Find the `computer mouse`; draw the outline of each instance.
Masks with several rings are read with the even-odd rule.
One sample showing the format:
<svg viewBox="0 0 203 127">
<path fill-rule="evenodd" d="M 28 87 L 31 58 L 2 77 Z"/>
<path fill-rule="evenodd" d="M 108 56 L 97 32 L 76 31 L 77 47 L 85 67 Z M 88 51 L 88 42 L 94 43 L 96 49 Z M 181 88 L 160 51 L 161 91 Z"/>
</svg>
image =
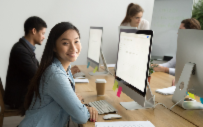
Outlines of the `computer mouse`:
<svg viewBox="0 0 203 127">
<path fill-rule="evenodd" d="M 123 117 L 117 114 L 109 114 L 107 115 L 106 115 L 102 118 L 106 120 L 107 119 L 118 119 Z"/>
</svg>

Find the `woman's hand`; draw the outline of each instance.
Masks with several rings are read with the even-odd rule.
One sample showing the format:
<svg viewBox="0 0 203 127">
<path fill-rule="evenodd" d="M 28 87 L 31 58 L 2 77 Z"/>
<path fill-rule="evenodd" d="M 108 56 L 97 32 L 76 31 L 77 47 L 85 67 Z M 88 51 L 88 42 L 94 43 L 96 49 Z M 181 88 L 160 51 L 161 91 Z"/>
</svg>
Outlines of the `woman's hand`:
<svg viewBox="0 0 203 127">
<path fill-rule="evenodd" d="M 90 114 L 90 121 L 93 122 L 97 121 L 98 117 L 98 110 L 97 112 L 96 108 L 92 107 L 87 107 Z"/>
<path fill-rule="evenodd" d="M 169 73 L 169 68 L 165 67 L 155 64 L 151 64 L 152 68 L 153 66 L 157 66 L 158 67 L 154 67 L 153 70 L 156 72 L 162 72 Z"/>
<path fill-rule="evenodd" d="M 73 66 L 71 69 L 71 71 L 72 75 L 73 75 L 78 72 L 80 72 L 80 68 L 79 70 L 78 66 Z"/>
<path fill-rule="evenodd" d="M 159 72 L 165 72 L 164 66 L 163 68 L 162 66 L 155 64 L 151 64 L 151 66 L 155 68 L 153 68 L 154 71 Z M 156 67 L 153 66 L 158 66 Z"/>
</svg>

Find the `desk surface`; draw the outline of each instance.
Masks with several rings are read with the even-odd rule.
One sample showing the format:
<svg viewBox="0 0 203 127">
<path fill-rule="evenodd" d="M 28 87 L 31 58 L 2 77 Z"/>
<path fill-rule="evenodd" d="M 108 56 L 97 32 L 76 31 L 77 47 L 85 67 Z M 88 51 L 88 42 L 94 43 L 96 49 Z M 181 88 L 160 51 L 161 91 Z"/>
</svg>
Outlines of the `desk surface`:
<svg viewBox="0 0 203 127">
<path fill-rule="evenodd" d="M 106 88 L 105 88 L 107 91 L 112 90 L 114 83 L 114 76 L 110 75 L 111 74 L 100 76 L 92 76 L 87 73 L 92 72 L 93 72 L 94 69 L 91 67 L 90 67 L 87 69 L 86 65 L 80 65 L 78 66 L 83 73 L 84 73 L 86 77 L 89 81 L 89 83 L 77 83 L 75 87 L 76 88 L 76 92 L 92 91 L 96 91 L 96 85 L 95 83 L 96 79 L 105 79 L 107 81 L 106 86 Z M 113 72 L 113 69 L 115 68 L 110 68 L 110 71 Z M 102 69 L 101 70 L 102 72 Z"/>
<path fill-rule="evenodd" d="M 166 88 L 171 86 L 172 82 L 172 78 L 173 80 L 175 77 L 164 73 L 158 72 L 157 72 L 153 74 L 151 81 L 151 85 L 150 85 L 152 89 L 152 93 L 154 94 L 156 99 L 155 99 L 157 103 L 162 103 L 169 109 L 175 104 L 172 101 L 172 96 L 174 95 L 162 95 L 155 92 L 156 89 Z M 172 113 L 173 112 L 177 114 L 187 120 L 198 126 L 203 126 L 203 120 L 202 122 L 203 116 L 203 110 L 186 110 L 178 106 L 176 106 L 172 109 Z M 198 98 L 197 101 L 199 101 Z"/>
<path fill-rule="evenodd" d="M 81 71 L 85 73 L 87 78 L 89 79 L 89 83 L 82 83 L 76 84 L 76 92 L 81 94 L 85 99 L 86 103 L 89 102 L 104 99 L 117 109 L 119 110 L 118 114 L 122 115 L 122 119 L 114 120 L 103 120 L 103 115 L 99 115 L 99 122 L 124 121 L 143 121 L 148 120 L 152 122 L 156 127 L 166 127 L 170 126 L 179 127 L 183 127 L 190 126 L 188 127 L 197 126 L 203 126 L 203 121 L 200 120 L 203 118 L 203 111 L 201 110 L 185 110 L 179 107 L 180 106 L 175 106 L 170 112 L 169 108 L 174 104 L 172 101 L 172 95 L 167 96 L 156 93 L 155 94 L 155 90 L 161 88 L 165 88 L 171 86 L 172 80 L 174 76 L 159 72 L 153 73 L 152 76 L 150 85 L 152 92 L 155 96 L 155 101 L 158 103 L 162 103 L 168 107 L 166 108 L 160 105 L 156 106 L 155 110 L 151 109 L 145 109 L 132 111 L 126 110 L 118 103 L 121 102 L 125 102 L 132 101 L 129 97 L 122 93 L 120 98 L 117 97 L 115 92 L 112 90 L 114 83 L 114 76 L 110 75 L 102 76 L 91 76 L 87 73 L 94 71 L 91 67 L 87 69 L 85 65 L 81 65 L 78 67 L 82 70 Z M 98 79 L 107 79 L 105 96 L 99 97 L 96 96 L 96 87 L 95 80 Z M 90 122 L 85 123 L 87 124 L 82 125 L 86 127 L 94 126 L 94 123 Z M 111 73 L 113 69 L 114 68 L 110 68 Z"/>
<path fill-rule="evenodd" d="M 154 109 L 148 109 L 136 110 L 132 111 L 124 109 L 119 103 L 120 102 L 127 102 L 132 101 L 128 96 L 123 93 L 121 94 L 120 98 L 116 96 L 116 92 L 112 91 L 106 91 L 104 96 L 97 96 L 95 91 L 93 92 L 81 92 L 80 95 L 82 95 L 85 99 L 85 103 L 86 103 L 99 100 L 105 100 L 118 110 L 118 114 L 122 116 L 122 118 L 121 119 L 109 120 L 103 120 L 103 116 L 105 115 L 99 115 L 98 121 L 101 122 L 106 122 L 125 121 L 149 121 L 157 127 L 187 127 L 185 126 L 191 127 L 195 127 L 194 125 L 187 121 L 182 118 L 174 113 L 170 111 L 164 107 L 160 105 L 159 105 Z M 95 124 L 92 122 L 86 122 L 88 123 L 81 125 L 84 127 L 95 127 Z"/>
</svg>

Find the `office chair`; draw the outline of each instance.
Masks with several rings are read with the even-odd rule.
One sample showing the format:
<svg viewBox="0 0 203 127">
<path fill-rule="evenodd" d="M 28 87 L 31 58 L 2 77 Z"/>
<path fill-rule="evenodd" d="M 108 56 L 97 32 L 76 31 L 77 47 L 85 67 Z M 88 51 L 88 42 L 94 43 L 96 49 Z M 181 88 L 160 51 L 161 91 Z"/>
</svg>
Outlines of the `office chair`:
<svg viewBox="0 0 203 127">
<path fill-rule="evenodd" d="M 5 106 L 3 98 L 4 96 L 4 92 L 3 85 L 0 77 L 0 127 L 4 126 L 3 125 L 3 121 L 4 117 L 16 116 L 20 116 L 21 114 L 20 113 L 21 111 L 17 109 L 9 109 Z"/>
</svg>

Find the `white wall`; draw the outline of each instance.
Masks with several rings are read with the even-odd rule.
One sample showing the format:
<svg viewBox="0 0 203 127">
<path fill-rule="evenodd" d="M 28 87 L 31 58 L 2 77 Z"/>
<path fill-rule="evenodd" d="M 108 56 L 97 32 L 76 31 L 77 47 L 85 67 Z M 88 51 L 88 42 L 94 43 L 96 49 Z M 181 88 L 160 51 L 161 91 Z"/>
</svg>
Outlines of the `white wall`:
<svg viewBox="0 0 203 127">
<path fill-rule="evenodd" d="M 189 18 L 191 18 L 192 14 L 193 0 L 155 0 L 153 13 L 151 25 L 151 29 L 154 31 L 154 35 L 152 47 L 153 49 L 151 54 L 154 59 L 155 56 L 159 58 L 163 58 L 163 56 L 174 56 L 176 55 L 177 45 L 178 29 L 182 20 Z M 180 9 L 180 6 L 183 2 L 184 3 L 181 7 Z"/>
<path fill-rule="evenodd" d="M 24 35 L 23 26 L 24 22 L 28 17 L 33 16 L 38 16 L 42 18 L 46 22 L 48 26 L 46 36 L 47 37 L 49 33 L 51 28 L 57 23 L 64 21 L 69 21 L 73 23 L 79 30 L 81 34 L 82 51 L 77 61 L 72 64 L 82 65 L 86 64 L 89 30 L 90 26 L 104 26 L 103 45 L 103 50 L 107 63 L 116 63 L 116 58 L 118 43 L 118 27 L 125 16 L 127 5 L 131 2 L 140 4 L 144 8 L 145 12 L 143 16 L 146 19 L 151 23 L 152 12 L 153 8 L 154 0 L 91 0 L 42 0 L 44 1 L 38 0 L 1 0 L 0 3 L 0 59 L 0 76 L 5 86 L 5 82 L 7 70 L 10 51 L 13 45 Z M 35 52 L 38 60 L 40 60 L 42 55 L 47 38 L 46 38 L 41 46 L 36 46 L 37 48 Z"/>
</svg>

